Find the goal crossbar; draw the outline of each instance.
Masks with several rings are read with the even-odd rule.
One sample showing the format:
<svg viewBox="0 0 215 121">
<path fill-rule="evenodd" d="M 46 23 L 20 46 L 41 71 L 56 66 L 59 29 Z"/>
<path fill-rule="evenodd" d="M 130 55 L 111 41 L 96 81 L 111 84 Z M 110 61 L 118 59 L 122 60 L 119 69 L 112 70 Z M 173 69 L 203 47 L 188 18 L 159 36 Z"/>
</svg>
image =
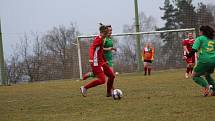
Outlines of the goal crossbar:
<svg viewBox="0 0 215 121">
<path fill-rule="evenodd" d="M 119 36 L 130 35 L 134 35 L 149 34 L 161 33 L 170 32 L 174 32 L 189 31 L 195 31 L 195 28 L 188 28 L 186 29 L 182 29 L 168 30 L 155 31 L 141 32 L 127 33 L 123 33 L 113 34 L 110 36 Z M 84 35 L 82 36 L 78 36 L 78 38 L 91 38 L 99 35 Z"/>
</svg>

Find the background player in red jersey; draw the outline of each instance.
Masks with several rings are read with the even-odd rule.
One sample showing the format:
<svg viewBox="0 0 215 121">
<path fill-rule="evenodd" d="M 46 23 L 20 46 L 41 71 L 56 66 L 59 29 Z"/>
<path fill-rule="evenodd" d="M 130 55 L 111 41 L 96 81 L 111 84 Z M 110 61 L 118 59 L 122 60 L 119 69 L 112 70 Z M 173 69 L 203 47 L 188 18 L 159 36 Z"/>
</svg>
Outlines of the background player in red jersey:
<svg viewBox="0 0 215 121">
<path fill-rule="evenodd" d="M 186 55 L 190 53 L 192 49 L 192 44 L 193 46 L 195 39 L 194 41 L 193 35 L 192 33 L 188 33 L 188 38 L 182 41 L 183 49 L 184 58 L 187 64 L 187 70 L 186 68 L 185 78 L 188 78 L 190 73 L 191 75 L 192 73 L 194 65 L 195 67 L 196 58 L 196 54 L 194 55 L 190 58 L 186 58 Z"/>
<path fill-rule="evenodd" d="M 99 29 L 100 33 L 100 35 L 94 38 L 93 42 L 90 47 L 89 50 L 89 52 L 90 60 L 89 60 L 92 70 L 94 74 L 97 78 L 96 80 L 93 80 L 84 86 L 80 86 L 82 87 L 80 89 L 83 96 L 86 97 L 87 91 L 87 90 L 91 88 L 105 83 L 106 81 L 106 76 L 108 77 L 107 88 L 107 97 L 109 97 L 111 96 L 111 92 L 113 87 L 113 84 L 115 76 L 114 76 L 113 72 L 108 65 L 104 56 L 104 49 L 103 51 L 104 40 L 106 37 L 108 33 L 108 27 L 104 25 L 101 25 Z"/>
</svg>

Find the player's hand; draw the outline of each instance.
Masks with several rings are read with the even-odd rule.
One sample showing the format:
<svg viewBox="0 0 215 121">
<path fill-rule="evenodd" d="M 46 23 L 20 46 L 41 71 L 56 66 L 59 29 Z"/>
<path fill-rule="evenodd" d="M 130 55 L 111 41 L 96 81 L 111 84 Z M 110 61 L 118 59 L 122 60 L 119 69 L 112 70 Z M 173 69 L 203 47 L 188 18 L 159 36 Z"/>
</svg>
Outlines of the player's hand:
<svg viewBox="0 0 215 121">
<path fill-rule="evenodd" d="M 108 50 L 111 51 L 113 47 L 108 47 Z"/>
<path fill-rule="evenodd" d="M 117 50 L 117 49 L 112 47 L 112 50 L 116 52 Z"/>
<path fill-rule="evenodd" d="M 185 61 L 187 58 L 187 56 L 184 55 L 183 58 Z"/>
</svg>

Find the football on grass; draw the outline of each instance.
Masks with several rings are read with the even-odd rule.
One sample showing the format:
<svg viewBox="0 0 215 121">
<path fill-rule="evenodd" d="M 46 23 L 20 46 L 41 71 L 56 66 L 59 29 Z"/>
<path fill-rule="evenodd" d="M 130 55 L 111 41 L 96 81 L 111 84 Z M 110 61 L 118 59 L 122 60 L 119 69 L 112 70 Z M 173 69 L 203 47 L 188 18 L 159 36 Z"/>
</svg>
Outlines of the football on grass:
<svg viewBox="0 0 215 121">
<path fill-rule="evenodd" d="M 123 94 L 121 90 L 119 89 L 114 89 L 112 92 L 112 96 L 114 100 L 120 100 L 122 98 Z"/>
</svg>

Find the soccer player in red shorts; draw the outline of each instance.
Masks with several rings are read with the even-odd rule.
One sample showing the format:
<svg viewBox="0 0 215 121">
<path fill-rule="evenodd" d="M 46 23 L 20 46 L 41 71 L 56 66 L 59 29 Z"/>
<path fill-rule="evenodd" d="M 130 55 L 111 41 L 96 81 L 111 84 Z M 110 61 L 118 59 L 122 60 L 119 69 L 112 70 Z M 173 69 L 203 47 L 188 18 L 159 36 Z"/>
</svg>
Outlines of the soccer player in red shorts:
<svg viewBox="0 0 215 121">
<path fill-rule="evenodd" d="M 187 70 L 186 68 L 185 78 L 188 78 L 190 73 L 191 75 L 192 73 L 194 65 L 195 67 L 196 58 L 196 54 L 194 55 L 190 58 L 186 58 L 185 56 L 190 53 L 192 49 L 192 45 L 193 45 L 195 41 L 193 37 L 193 34 L 192 33 L 188 33 L 188 38 L 182 41 L 183 48 L 184 52 L 184 58 L 187 64 Z"/>
<path fill-rule="evenodd" d="M 93 72 L 94 74 L 97 78 L 96 80 L 93 80 L 84 86 L 80 86 L 82 87 L 80 89 L 83 96 L 86 97 L 87 91 L 89 89 L 96 86 L 104 84 L 106 81 L 106 76 L 108 77 L 107 88 L 107 97 L 110 97 L 112 92 L 113 84 L 115 76 L 114 75 L 112 71 L 108 65 L 104 56 L 104 49 L 103 51 L 104 40 L 108 33 L 108 27 L 104 25 L 101 25 L 99 29 L 100 33 L 100 35 L 94 38 L 94 40 L 89 49 L 89 53 L 90 59 L 89 61 Z"/>
</svg>

